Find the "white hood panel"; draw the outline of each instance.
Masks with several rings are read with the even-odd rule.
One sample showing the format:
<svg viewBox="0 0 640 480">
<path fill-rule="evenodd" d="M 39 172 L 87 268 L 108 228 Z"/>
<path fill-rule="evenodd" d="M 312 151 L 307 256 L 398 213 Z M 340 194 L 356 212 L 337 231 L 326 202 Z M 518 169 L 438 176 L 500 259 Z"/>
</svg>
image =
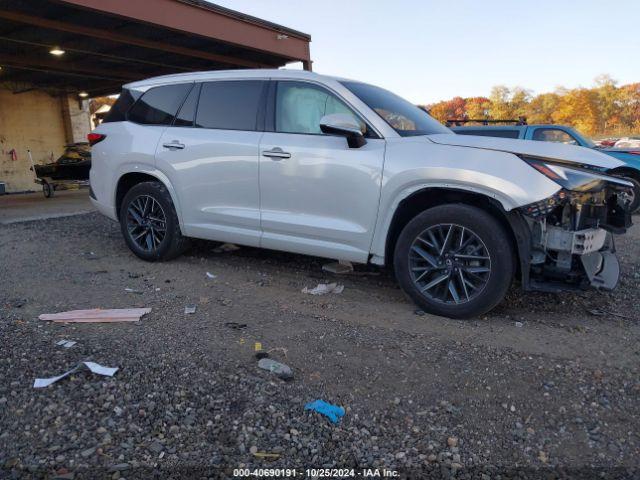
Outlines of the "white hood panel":
<svg viewBox="0 0 640 480">
<path fill-rule="evenodd" d="M 613 157 L 589 148 L 550 142 L 513 139 L 494 137 L 451 134 L 434 134 L 426 137 L 431 141 L 438 144 L 485 149 L 546 158 L 583 164 L 610 169 L 625 165 L 623 162 Z"/>
</svg>

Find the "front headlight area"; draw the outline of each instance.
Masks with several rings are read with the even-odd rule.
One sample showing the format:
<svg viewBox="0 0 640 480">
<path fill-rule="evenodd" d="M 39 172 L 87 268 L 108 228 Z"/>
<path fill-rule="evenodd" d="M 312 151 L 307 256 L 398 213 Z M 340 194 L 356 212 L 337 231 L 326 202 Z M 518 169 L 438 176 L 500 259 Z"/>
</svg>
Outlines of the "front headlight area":
<svg viewBox="0 0 640 480">
<path fill-rule="evenodd" d="M 631 225 L 631 217 L 627 207 L 629 203 L 627 197 L 631 184 L 618 178 L 608 176 L 596 171 L 569 166 L 541 159 L 522 157 L 535 169 L 560 185 L 561 189 L 549 198 L 519 208 L 530 230 L 530 286 L 538 290 L 555 290 L 570 287 L 578 288 L 591 287 L 610 289 L 614 288 L 619 278 L 619 265 L 616 257 L 612 233 L 621 234 Z"/>
</svg>

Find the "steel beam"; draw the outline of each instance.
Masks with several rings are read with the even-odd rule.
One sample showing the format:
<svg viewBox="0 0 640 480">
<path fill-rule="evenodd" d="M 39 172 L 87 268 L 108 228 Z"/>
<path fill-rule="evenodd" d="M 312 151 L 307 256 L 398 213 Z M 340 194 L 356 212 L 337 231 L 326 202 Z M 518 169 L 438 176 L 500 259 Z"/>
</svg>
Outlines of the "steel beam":
<svg viewBox="0 0 640 480">
<path fill-rule="evenodd" d="M 111 69 L 106 70 L 92 67 L 81 66 L 59 60 L 59 61 L 35 58 L 22 55 L 15 55 L 0 53 L 0 64 L 27 69 L 31 68 L 38 69 L 42 69 L 62 75 L 83 76 L 103 79 L 131 81 L 143 78 L 146 74 L 136 74 L 129 71 L 123 71 Z"/>
<path fill-rule="evenodd" d="M 163 27 L 171 30 L 215 40 L 286 58 L 291 61 L 310 61 L 309 47 L 310 37 L 305 34 L 227 9 L 205 2 L 181 0 L 59 0 L 61 3 L 91 10 L 98 13 L 114 15 L 136 22 L 140 22 Z"/>
<path fill-rule="evenodd" d="M 242 66 L 256 68 L 274 66 L 231 56 L 216 54 L 201 50 L 197 50 L 120 34 L 104 30 L 44 18 L 7 10 L 0 10 L 0 18 L 29 25 L 96 38 L 126 45 L 134 45 L 139 47 L 174 53 L 180 55 L 222 63 L 234 66 Z"/>
</svg>

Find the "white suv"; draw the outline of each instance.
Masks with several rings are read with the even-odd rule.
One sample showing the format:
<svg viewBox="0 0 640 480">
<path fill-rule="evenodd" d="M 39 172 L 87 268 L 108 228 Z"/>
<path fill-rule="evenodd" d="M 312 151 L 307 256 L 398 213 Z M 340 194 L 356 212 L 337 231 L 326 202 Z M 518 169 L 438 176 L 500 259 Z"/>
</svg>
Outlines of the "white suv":
<svg viewBox="0 0 640 480">
<path fill-rule="evenodd" d="M 120 223 L 127 245 L 140 258 L 151 261 L 172 259 L 186 248 L 188 236 L 357 262 L 393 266 L 399 284 L 420 307 L 429 312 L 459 318 L 482 314 L 501 302 L 516 273 L 525 290 L 554 290 L 592 286 L 611 289 L 620 276 L 611 233 L 623 233 L 631 221 L 625 205 L 632 184 L 600 173 L 622 164 L 612 157 L 584 148 L 551 143 L 456 135 L 406 100 L 373 85 L 300 71 L 275 70 L 240 70 L 181 74 L 155 78 L 125 85 L 107 120 L 88 136 L 92 144 L 91 195 L 97 209 Z"/>
</svg>

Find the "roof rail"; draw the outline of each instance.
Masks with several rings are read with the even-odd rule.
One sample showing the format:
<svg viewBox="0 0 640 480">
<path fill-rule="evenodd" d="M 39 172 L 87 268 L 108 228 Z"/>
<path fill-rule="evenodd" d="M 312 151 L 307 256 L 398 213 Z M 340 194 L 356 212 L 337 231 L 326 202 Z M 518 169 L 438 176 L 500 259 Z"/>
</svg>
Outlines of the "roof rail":
<svg viewBox="0 0 640 480">
<path fill-rule="evenodd" d="M 527 121 L 526 117 L 522 116 L 517 119 L 477 119 L 450 119 L 446 121 L 446 126 L 460 126 L 466 123 L 479 123 L 483 125 L 496 124 L 514 124 L 518 126 L 527 125 Z"/>
</svg>

